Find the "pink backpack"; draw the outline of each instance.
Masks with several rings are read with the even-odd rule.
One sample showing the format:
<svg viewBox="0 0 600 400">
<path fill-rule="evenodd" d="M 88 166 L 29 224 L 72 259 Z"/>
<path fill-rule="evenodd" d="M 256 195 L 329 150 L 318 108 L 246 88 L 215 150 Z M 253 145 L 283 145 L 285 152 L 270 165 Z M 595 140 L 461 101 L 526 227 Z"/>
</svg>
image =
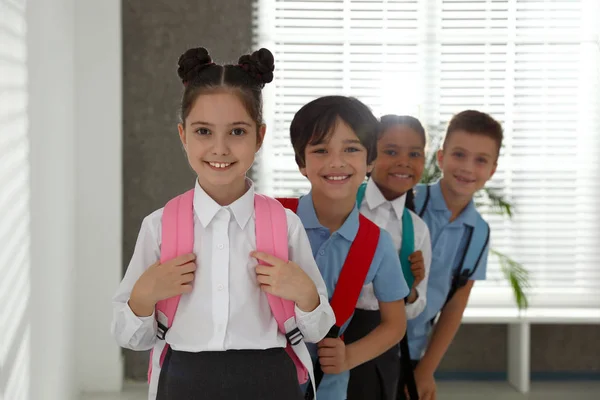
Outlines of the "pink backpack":
<svg viewBox="0 0 600 400">
<path fill-rule="evenodd" d="M 165 206 L 162 217 L 162 240 L 160 262 L 164 263 L 180 255 L 193 252 L 194 236 L 194 228 L 193 205 L 194 191 L 193 189 L 170 200 Z M 277 201 L 267 196 L 255 194 L 254 201 L 257 250 L 271 254 L 283 260 L 288 260 L 287 220 L 284 207 Z M 298 379 L 301 384 L 308 381 L 309 373 L 294 351 L 293 347 L 301 342 L 303 337 L 295 322 L 295 303 L 291 301 L 267 294 L 271 310 L 278 324 L 279 329 L 286 337 L 288 341 L 286 350 L 296 365 Z M 180 299 L 180 295 L 156 303 L 156 317 L 158 324 L 158 338 L 164 340 L 167 330 L 171 327 Z M 164 344 L 159 363 L 162 366 L 169 344 Z M 147 380 L 151 381 L 152 371 L 153 349 L 150 355 L 150 362 Z"/>
</svg>

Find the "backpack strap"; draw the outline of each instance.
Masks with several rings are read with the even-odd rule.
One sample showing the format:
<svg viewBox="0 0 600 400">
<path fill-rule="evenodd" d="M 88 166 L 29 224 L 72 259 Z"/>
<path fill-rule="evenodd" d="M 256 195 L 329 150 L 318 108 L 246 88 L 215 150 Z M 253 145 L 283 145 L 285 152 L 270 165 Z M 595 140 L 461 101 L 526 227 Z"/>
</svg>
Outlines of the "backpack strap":
<svg viewBox="0 0 600 400">
<path fill-rule="evenodd" d="M 347 255 L 330 302 L 336 318 L 336 323 L 330 330 L 326 337 L 339 337 L 341 328 L 344 324 L 352 315 L 359 297 L 375 253 L 379 241 L 380 231 L 379 227 L 361 214 L 359 214 L 359 229 Z M 276 198 L 284 207 L 296 212 L 298 207 L 299 200 L 296 198 Z"/>
<path fill-rule="evenodd" d="M 408 287 L 411 288 L 414 281 L 414 276 L 411 269 L 411 264 L 408 257 L 414 252 L 414 228 L 412 218 L 408 209 L 404 206 L 403 214 L 401 219 L 402 223 L 402 239 L 401 248 L 399 252 L 399 256 L 401 263 L 403 274 Z M 362 183 L 359 187 L 356 198 L 358 208 L 360 209 L 361 204 L 364 199 L 366 191 L 367 183 Z"/>
<path fill-rule="evenodd" d="M 161 249 L 160 262 L 164 263 L 181 255 L 193 252 L 194 236 L 193 202 L 194 194 L 194 190 L 192 189 L 176 197 L 168 202 L 163 211 L 162 220 Z M 172 325 L 175 314 L 180 300 L 180 296 L 176 296 L 171 298 L 159 301 L 156 306 L 156 317 L 158 325 L 158 338 L 163 340 L 168 330 Z"/>
<path fill-rule="evenodd" d="M 277 198 L 276 200 L 283 205 L 283 207 L 288 209 L 295 213 L 296 215 L 298 207 L 299 203 L 299 199 L 297 198 Z"/>
<path fill-rule="evenodd" d="M 356 236 L 351 246 L 341 271 L 330 303 L 334 311 L 336 319 L 336 323 L 332 328 L 328 337 L 338 337 L 341 328 L 354 312 L 355 307 L 360 295 L 378 245 L 380 233 L 380 229 L 377 225 L 359 213 L 359 228 Z"/>
<path fill-rule="evenodd" d="M 410 255 L 414 253 L 415 249 L 414 227 L 412 217 L 409 210 L 404 206 L 402 217 L 402 240 L 400 252 L 400 259 L 405 280 L 409 289 L 411 288 L 414 282 L 414 276 L 411 269 L 411 264 L 409 260 Z"/>
<path fill-rule="evenodd" d="M 380 234 L 380 229 L 377 225 L 359 213 L 359 229 L 346 257 L 330 302 L 332 308 L 336 319 L 335 325 L 331 328 L 326 337 L 331 338 L 336 338 L 340 336 L 341 327 L 348 321 L 353 314 L 376 250 Z M 318 360 L 314 367 L 315 371 L 315 388 L 309 387 L 306 393 L 305 400 L 311 400 L 315 398 L 315 390 L 319 385 L 324 375 Z"/>
<path fill-rule="evenodd" d="M 257 250 L 263 252 L 274 255 L 274 256 L 283 260 L 288 261 L 288 247 L 287 220 L 284 207 L 278 201 L 266 196 L 255 194 L 255 217 Z M 296 324 L 295 315 L 295 303 L 267 293 L 268 300 L 273 314 L 278 324 L 279 330 L 286 335 L 286 337 L 292 346 L 298 344 L 302 341 L 303 336 Z M 266 265 L 262 260 L 259 263 Z"/>
<path fill-rule="evenodd" d="M 418 184 L 415 190 L 414 205 L 415 203 L 415 211 L 418 215 L 418 216 L 422 218 L 426 210 L 430 197 L 430 186 L 427 184 Z"/>
<path fill-rule="evenodd" d="M 180 255 L 191 253 L 193 252 L 194 237 L 193 201 L 194 195 L 194 190 L 192 189 L 170 200 L 164 207 L 161 222 L 161 247 L 160 262 L 164 263 Z M 157 302 L 155 309 L 155 313 L 157 321 L 157 336 L 160 340 L 164 340 L 167 332 L 172 325 L 175 314 L 180 300 L 180 295 Z M 148 381 L 151 382 L 152 368 L 152 364 L 154 349 L 150 353 L 148 376 Z M 165 343 L 160 356 L 159 364 L 162 365 L 169 346 Z"/>
<path fill-rule="evenodd" d="M 480 215 L 474 227 L 466 226 L 468 230 L 467 235 L 468 235 L 466 247 L 458 267 L 453 277 L 449 293 L 445 303 L 449 302 L 457 290 L 465 286 L 470 279 L 475 273 L 479 265 L 481 259 L 488 245 L 490 236 L 490 228 L 486 221 Z"/>
<path fill-rule="evenodd" d="M 367 184 L 366 182 L 360 185 L 357 192 L 356 200 L 357 206 L 359 209 L 360 211 L 360 207 L 365 196 Z"/>
<path fill-rule="evenodd" d="M 379 241 L 380 227 L 359 213 L 359 229 L 347 255 L 338 279 L 336 287 L 330 301 L 336 320 L 335 324 L 325 336 L 329 338 L 339 338 L 341 328 L 353 314 L 365 280 L 371 265 Z M 318 361 L 314 365 L 314 374 L 313 385 L 308 388 L 304 399 L 314 399 L 316 391 L 324 375 Z M 296 213 L 298 208 L 299 198 L 276 198 L 285 207 Z"/>
</svg>

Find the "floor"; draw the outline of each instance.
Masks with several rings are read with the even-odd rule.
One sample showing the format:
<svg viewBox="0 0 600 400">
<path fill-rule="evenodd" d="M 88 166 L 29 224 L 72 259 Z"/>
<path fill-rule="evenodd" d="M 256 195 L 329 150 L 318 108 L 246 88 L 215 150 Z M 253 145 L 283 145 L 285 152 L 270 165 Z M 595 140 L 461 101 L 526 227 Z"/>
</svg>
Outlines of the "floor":
<svg viewBox="0 0 600 400">
<path fill-rule="evenodd" d="M 441 382 L 439 385 L 438 400 L 553 400 L 600 400 L 600 382 L 533 382 L 531 392 L 527 395 L 522 395 L 514 391 L 508 384 L 501 382 Z M 146 388 L 144 384 L 130 383 L 125 385 L 125 391 L 120 394 L 84 394 L 81 400 L 146 400 Z"/>
</svg>

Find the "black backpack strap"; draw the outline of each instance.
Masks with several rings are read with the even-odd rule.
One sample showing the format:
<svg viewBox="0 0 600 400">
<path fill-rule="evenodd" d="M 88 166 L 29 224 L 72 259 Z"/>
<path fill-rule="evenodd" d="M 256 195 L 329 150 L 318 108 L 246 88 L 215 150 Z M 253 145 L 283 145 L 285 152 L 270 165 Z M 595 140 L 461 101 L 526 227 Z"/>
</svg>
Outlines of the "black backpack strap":
<svg viewBox="0 0 600 400">
<path fill-rule="evenodd" d="M 466 256 L 470 248 L 474 232 L 474 228 L 469 226 L 469 230 L 467 242 L 459 264 L 459 267 L 453 277 L 450 290 L 447 297 L 445 304 L 447 304 L 455 294 L 457 290 L 465 286 L 470 279 L 476 272 L 482 257 L 488 245 L 490 236 L 490 230 L 488 225 L 486 238 L 475 263 L 472 269 L 466 269 L 464 264 Z"/>
<path fill-rule="evenodd" d="M 410 355 L 408 339 L 408 334 L 405 334 L 400 343 L 400 364 L 401 374 L 406 385 L 409 396 L 408 400 L 418 400 L 419 398 L 414 374 L 414 370 L 412 362 Z M 404 387 L 398 387 L 398 391 L 404 391 Z"/>
<path fill-rule="evenodd" d="M 427 183 L 427 185 L 425 185 L 426 191 L 425 198 L 422 206 L 418 214 L 420 218 L 421 217 L 422 218 L 424 214 L 428 204 L 430 197 L 430 187 Z"/>
</svg>

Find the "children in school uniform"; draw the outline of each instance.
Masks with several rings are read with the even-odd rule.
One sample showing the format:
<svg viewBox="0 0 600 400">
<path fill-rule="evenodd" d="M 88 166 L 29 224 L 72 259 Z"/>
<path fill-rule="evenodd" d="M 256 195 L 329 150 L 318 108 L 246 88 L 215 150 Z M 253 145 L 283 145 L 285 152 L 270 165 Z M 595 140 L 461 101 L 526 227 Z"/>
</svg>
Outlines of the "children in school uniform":
<svg viewBox="0 0 600 400">
<path fill-rule="evenodd" d="M 478 111 L 468 110 L 455 115 L 450 121 L 442 147 L 437 153 L 437 160 L 443 175 L 439 181 L 430 185 L 418 185 L 416 189 L 416 210 L 426 222 L 430 231 L 433 255 L 427 293 L 427 303 L 424 311 L 416 318 L 409 321 L 407 333 L 417 387 L 420 400 L 437 399 L 434 373 L 458 330 L 474 281 L 486 279 L 487 259 L 489 248 L 489 228 L 475 207 L 473 197 L 493 175 L 496 169 L 503 137 L 502 126 L 489 115 Z M 401 379 L 398 392 L 398 399 L 407 399 L 403 390 L 405 382 Z M 433 326 L 433 321 L 439 314 L 439 318 Z M 402 377 L 406 376 L 403 370 Z"/>
<path fill-rule="evenodd" d="M 406 320 L 403 300 L 409 293 L 391 235 L 360 215 L 356 203 L 357 191 L 376 157 L 378 122 L 369 109 L 357 99 L 341 96 L 326 96 L 315 100 L 302 107 L 293 118 L 290 129 L 291 140 L 300 171 L 311 182 L 311 192 L 299 199 L 297 212 L 307 232 L 314 257 L 326 284 L 337 319 L 338 315 L 335 300 L 341 289 L 346 263 L 352 262 L 352 258 L 373 251 L 368 262 L 354 267 L 365 267 L 366 277 L 360 281 L 354 302 L 350 306 L 353 310 L 363 285 L 372 284 L 373 292 L 381 313 L 381 322 L 369 335 L 347 346 L 341 338 L 350 319 L 344 321 L 336 320 L 336 331 L 314 346 L 308 346 L 315 363 L 324 373 L 317 390 L 318 400 L 345 400 L 350 370 L 378 356 L 399 342 L 405 331 Z M 367 249 L 369 240 L 373 235 L 358 239 L 362 229 L 371 226 L 376 237 L 372 251 Z M 359 249 L 357 255 L 349 256 L 353 249 Z"/>
<path fill-rule="evenodd" d="M 193 249 L 170 260 L 160 261 L 167 242 L 172 243 L 172 232 L 165 229 L 165 207 L 153 212 L 143 220 L 133 255 L 124 278 L 113 300 L 114 314 L 112 332 L 121 346 L 135 350 L 154 349 L 152 354 L 149 399 L 252 399 L 261 400 L 302 399 L 298 374 L 291 353 L 286 352 L 290 339 L 279 329 L 270 304 L 272 299 L 287 300 L 296 315 L 289 320 L 299 358 L 304 348 L 310 366 L 310 357 L 299 337 L 308 342 L 319 342 L 335 322 L 325 285 L 312 255 L 308 239 L 299 219 L 294 213 L 281 209 L 287 242 L 282 245 L 289 254 L 289 261 L 257 250 L 258 236 L 264 234 L 255 229 L 260 221 L 255 208 L 260 196 L 255 193 L 253 183 L 245 175 L 262 143 L 266 129 L 262 119 L 262 88 L 273 79 L 274 62 L 272 54 L 265 49 L 240 57 L 238 65 L 216 65 L 204 48 L 189 49 L 180 57 L 178 73 L 184 87 L 178 132 L 190 165 L 197 175 L 190 210 L 190 225 L 193 230 Z M 158 309 L 161 302 L 177 298 L 179 303 L 168 327 L 160 320 L 166 316 Z M 280 204 L 271 198 L 267 204 Z M 270 265 L 258 265 L 259 260 Z"/>
<path fill-rule="evenodd" d="M 427 284 L 431 259 L 431 245 L 429 231 L 425 223 L 414 211 L 413 187 L 420 181 L 424 168 L 426 137 L 425 130 L 418 120 L 409 116 L 386 115 L 381 118 L 381 134 L 378 141 L 377 150 L 378 155 L 367 183 L 361 188 L 358 200 L 361 213 L 391 234 L 398 255 L 404 269 L 404 275 L 411 284 L 411 291 L 406 300 L 406 314 L 408 320 L 415 318 L 424 310 L 426 304 Z M 400 370 L 398 347 L 394 347 L 380 356 L 351 370 L 347 396 L 347 400 L 395 400 Z M 374 329 L 379 322 L 379 306 L 373 294 L 372 285 L 367 285 L 358 302 L 356 311 L 346 333 L 347 341 L 360 339 Z M 403 243 L 403 237 L 407 238 L 407 243 Z"/>
</svg>

